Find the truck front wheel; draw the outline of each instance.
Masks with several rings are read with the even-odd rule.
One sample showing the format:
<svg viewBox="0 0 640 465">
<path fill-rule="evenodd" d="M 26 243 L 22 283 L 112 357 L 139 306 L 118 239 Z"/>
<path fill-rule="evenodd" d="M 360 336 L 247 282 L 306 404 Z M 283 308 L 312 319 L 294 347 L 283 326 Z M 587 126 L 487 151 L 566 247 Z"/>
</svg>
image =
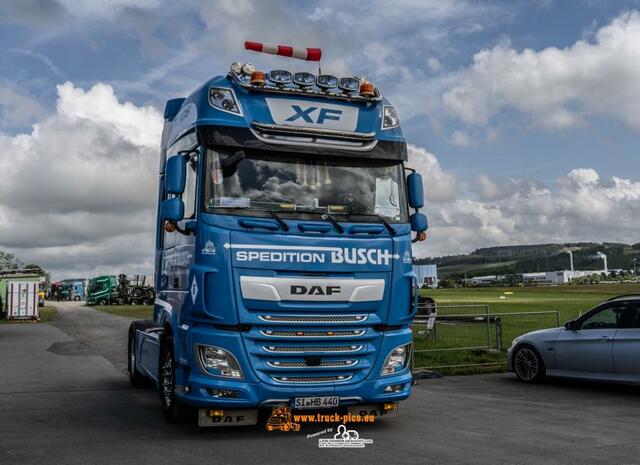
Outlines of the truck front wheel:
<svg viewBox="0 0 640 465">
<path fill-rule="evenodd" d="M 190 420 L 191 409 L 180 401 L 176 396 L 176 365 L 174 349 L 174 340 L 172 336 L 167 336 L 162 344 L 162 348 L 159 377 L 159 391 L 161 403 L 164 415 L 169 422 L 176 424 L 185 422 Z"/>
</svg>

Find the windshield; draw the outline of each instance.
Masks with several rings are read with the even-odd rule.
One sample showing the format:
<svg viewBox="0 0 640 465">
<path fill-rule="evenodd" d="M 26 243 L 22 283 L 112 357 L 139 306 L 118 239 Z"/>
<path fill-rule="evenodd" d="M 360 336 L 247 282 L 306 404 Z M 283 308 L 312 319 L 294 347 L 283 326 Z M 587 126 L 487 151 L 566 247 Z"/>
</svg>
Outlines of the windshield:
<svg viewBox="0 0 640 465">
<path fill-rule="evenodd" d="M 242 152 L 226 154 L 208 148 L 207 152 L 204 206 L 206 210 L 219 213 L 231 210 L 236 214 L 246 210 L 248 214 L 258 211 L 299 214 L 328 213 L 334 215 L 345 215 L 340 220 L 375 222 L 378 215 L 390 222 L 407 222 L 407 210 L 402 163 L 396 161 L 374 160 L 348 160 L 328 157 L 320 158 L 307 155 L 270 154 L 266 155 L 246 155 Z"/>
</svg>

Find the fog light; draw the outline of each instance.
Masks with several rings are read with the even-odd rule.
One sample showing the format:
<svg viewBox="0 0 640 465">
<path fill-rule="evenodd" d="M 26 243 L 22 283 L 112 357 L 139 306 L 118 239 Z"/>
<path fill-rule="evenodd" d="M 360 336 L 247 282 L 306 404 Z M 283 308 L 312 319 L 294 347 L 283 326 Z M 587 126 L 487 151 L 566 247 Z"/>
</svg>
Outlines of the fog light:
<svg viewBox="0 0 640 465">
<path fill-rule="evenodd" d="M 228 389 L 208 388 L 207 389 L 208 393 L 212 396 L 214 397 L 225 398 L 237 398 L 240 396 L 239 395 L 238 391 Z"/>
<path fill-rule="evenodd" d="M 391 393 L 399 392 L 403 390 L 404 386 L 404 384 L 393 384 L 395 385 L 390 385 L 385 387 L 384 390 L 384 392 Z"/>
</svg>

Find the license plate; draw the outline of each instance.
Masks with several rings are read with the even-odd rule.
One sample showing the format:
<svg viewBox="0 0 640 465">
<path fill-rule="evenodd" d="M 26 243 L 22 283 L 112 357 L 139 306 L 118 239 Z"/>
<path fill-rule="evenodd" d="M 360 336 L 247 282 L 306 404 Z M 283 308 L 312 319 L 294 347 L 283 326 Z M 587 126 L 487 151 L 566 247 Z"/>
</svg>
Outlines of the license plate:
<svg viewBox="0 0 640 465">
<path fill-rule="evenodd" d="M 256 425 L 258 421 L 258 411 L 249 409 L 243 410 L 236 410 L 220 409 L 221 415 L 213 416 L 209 416 L 210 409 L 199 409 L 198 416 L 198 425 L 202 427 L 214 427 L 237 426 Z"/>
<path fill-rule="evenodd" d="M 299 397 L 294 399 L 293 409 L 313 409 L 320 408 L 318 409 L 326 408 L 339 407 L 339 396 L 316 396 L 312 397 Z"/>
</svg>

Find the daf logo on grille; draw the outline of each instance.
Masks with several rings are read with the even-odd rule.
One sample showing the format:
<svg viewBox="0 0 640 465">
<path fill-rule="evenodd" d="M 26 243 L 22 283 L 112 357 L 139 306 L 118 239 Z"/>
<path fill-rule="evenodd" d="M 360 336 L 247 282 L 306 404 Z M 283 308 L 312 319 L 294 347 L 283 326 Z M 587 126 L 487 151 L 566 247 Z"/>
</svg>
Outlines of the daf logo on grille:
<svg viewBox="0 0 640 465">
<path fill-rule="evenodd" d="M 338 294 L 342 291 L 340 286 L 322 286 L 314 285 L 310 286 L 296 285 L 291 285 L 290 290 L 291 295 L 331 295 Z"/>
</svg>

